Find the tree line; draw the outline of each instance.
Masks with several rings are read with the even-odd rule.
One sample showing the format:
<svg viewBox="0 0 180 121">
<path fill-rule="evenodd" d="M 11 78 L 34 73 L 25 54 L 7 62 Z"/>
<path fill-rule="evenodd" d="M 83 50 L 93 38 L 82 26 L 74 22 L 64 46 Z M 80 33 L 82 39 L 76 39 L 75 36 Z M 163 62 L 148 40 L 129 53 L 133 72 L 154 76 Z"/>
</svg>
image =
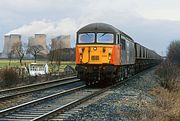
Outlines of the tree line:
<svg viewBox="0 0 180 121">
<path fill-rule="evenodd" d="M 180 80 L 178 79 L 179 77 L 178 78 L 180 71 L 180 41 L 178 40 L 176 40 L 171 42 L 168 48 L 166 60 L 165 58 L 158 68 L 156 72 L 161 79 L 159 81 L 160 85 L 166 89 L 168 89 L 170 91 L 175 91 L 179 89 L 180 84 Z"/>
<path fill-rule="evenodd" d="M 42 45 L 36 45 L 28 46 L 27 48 L 23 47 L 22 43 L 18 42 L 16 44 L 15 42 L 11 48 L 11 51 L 8 53 L 9 65 L 11 64 L 11 60 L 14 58 L 19 59 L 20 64 L 22 67 L 23 63 L 22 60 L 24 59 L 25 55 L 29 54 L 33 56 L 34 61 L 36 64 L 37 58 L 39 58 L 46 59 L 50 61 L 52 65 L 53 62 L 56 62 L 59 66 L 61 61 L 74 61 L 75 59 L 75 48 L 63 48 L 63 45 L 59 45 L 58 48 L 54 48 L 58 46 L 56 45 L 57 46 L 50 45 L 49 52 L 47 55 L 44 55 L 41 53 L 44 49 Z"/>
</svg>

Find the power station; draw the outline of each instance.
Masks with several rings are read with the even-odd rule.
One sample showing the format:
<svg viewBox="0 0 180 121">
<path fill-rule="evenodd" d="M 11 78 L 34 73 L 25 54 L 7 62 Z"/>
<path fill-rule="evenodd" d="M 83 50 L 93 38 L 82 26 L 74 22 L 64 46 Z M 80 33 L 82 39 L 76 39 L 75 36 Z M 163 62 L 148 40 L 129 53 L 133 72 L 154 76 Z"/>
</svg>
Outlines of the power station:
<svg viewBox="0 0 180 121">
<path fill-rule="evenodd" d="M 51 39 L 51 43 L 52 41 L 51 45 L 52 44 L 51 46 L 53 50 L 66 48 L 70 48 L 70 35 L 62 35 L 60 36 L 59 36 L 55 38 Z"/>
<path fill-rule="evenodd" d="M 46 35 L 44 34 L 35 34 L 35 36 L 33 37 L 29 37 L 28 40 L 28 47 L 33 46 L 40 45 L 44 48 L 43 49 L 40 54 L 43 55 L 47 55 L 48 54 L 48 50 L 46 42 Z"/>
<path fill-rule="evenodd" d="M 21 43 L 21 35 L 17 34 L 12 34 L 10 35 L 5 35 L 4 38 L 4 46 L 3 53 L 4 55 L 8 55 L 12 50 L 12 46 L 17 43 Z"/>
<path fill-rule="evenodd" d="M 47 55 L 49 52 L 47 46 L 46 39 L 46 35 L 44 34 L 35 34 L 35 35 L 28 38 L 27 48 L 28 47 L 41 45 L 43 48 L 43 50 L 37 55 L 47 56 Z M 3 51 L 1 57 L 6 58 L 8 57 L 8 55 L 12 50 L 13 45 L 17 43 L 22 43 L 21 39 L 21 35 L 17 34 L 11 34 L 9 35 L 5 35 L 4 38 L 4 46 Z M 52 44 L 51 49 L 57 50 L 55 49 L 61 49 L 70 48 L 70 35 L 61 35 L 56 37 L 52 39 L 51 40 L 51 46 Z"/>
</svg>

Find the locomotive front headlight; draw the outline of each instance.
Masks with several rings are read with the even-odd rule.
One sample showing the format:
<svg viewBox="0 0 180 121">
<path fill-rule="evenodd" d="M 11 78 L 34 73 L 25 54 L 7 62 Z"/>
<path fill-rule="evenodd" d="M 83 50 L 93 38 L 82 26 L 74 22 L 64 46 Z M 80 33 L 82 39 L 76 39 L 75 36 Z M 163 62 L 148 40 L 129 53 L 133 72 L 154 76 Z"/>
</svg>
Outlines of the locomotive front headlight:
<svg viewBox="0 0 180 121">
<path fill-rule="evenodd" d="M 82 60 L 82 55 L 80 55 L 80 60 Z"/>
<path fill-rule="evenodd" d="M 84 48 L 79 48 L 79 53 L 83 53 L 84 52 Z"/>
<path fill-rule="evenodd" d="M 95 52 L 97 49 L 97 47 L 92 48 L 94 49 Z"/>
<path fill-rule="evenodd" d="M 108 59 L 111 60 L 111 53 L 109 53 Z"/>
<path fill-rule="evenodd" d="M 79 48 L 79 52 L 81 55 L 82 51 L 82 48 Z"/>
</svg>

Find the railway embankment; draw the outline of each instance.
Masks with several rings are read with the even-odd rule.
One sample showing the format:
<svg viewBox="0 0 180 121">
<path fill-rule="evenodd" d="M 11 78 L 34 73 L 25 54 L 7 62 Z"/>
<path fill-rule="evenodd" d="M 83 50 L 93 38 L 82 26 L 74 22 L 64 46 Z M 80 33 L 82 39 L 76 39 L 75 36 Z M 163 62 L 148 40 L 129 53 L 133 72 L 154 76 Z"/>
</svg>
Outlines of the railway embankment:
<svg viewBox="0 0 180 121">
<path fill-rule="evenodd" d="M 156 73 L 157 68 L 154 68 L 150 70 L 145 72 L 144 72 L 136 77 L 113 89 L 111 89 L 101 96 L 100 95 L 101 98 L 94 100 L 89 101 L 90 104 L 86 106 L 82 106 L 80 111 L 70 116 L 69 116 L 67 120 L 77 120 L 98 121 L 106 120 L 109 121 L 120 121 L 118 120 L 127 121 L 167 121 L 171 120 L 175 121 L 180 119 L 180 90 L 173 91 L 169 91 L 169 90 L 162 87 L 159 83 L 161 79 Z M 180 77 L 176 78 L 180 80 Z"/>
<path fill-rule="evenodd" d="M 12 71 L 12 69 L 7 70 L 9 71 L 8 73 L 6 72 L 3 77 L 2 75 L 4 75 L 1 73 L 4 73 L 0 71 L 0 90 L 13 88 L 17 87 L 24 86 L 32 84 L 36 84 L 46 82 L 51 80 L 55 80 L 67 77 L 71 77 L 76 75 L 76 73 L 70 73 L 62 72 L 56 75 L 57 74 L 49 74 L 37 76 L 29 76 L 21 78 L 22 77 L 17 77 L 19 76 L 15 73 L 11 73 L 15 71 Z"/>
</svg>

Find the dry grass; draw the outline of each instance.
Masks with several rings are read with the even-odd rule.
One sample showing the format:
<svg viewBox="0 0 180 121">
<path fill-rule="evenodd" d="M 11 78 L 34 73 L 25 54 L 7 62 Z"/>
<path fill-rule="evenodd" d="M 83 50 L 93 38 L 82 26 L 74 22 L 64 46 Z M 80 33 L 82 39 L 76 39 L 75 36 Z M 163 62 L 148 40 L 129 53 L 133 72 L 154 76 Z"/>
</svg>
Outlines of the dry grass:
<svg viewBox="0 0 180 121">
<path fill-rule="evenodd" d="M 159 67 L 156 72 L 156 74 L 160 77 L 159 82 L 159 86 L 155 88 L 150 91 L 150 95 L 151 94 L 158 98 L 157 99 L 155 103 L 156 104 L 151 104 L 148 106 L 148 110 L 149 112 L 146 119 L 154 121 L 180 121 L 180 73 L 180 67 L 178 67 L 178 65 L 180 66 L 180 41 L 172 41 L 168 48 L 167 60 L 164 61 Z"/>
<path fill-rule="evenodd" d="M 166 89 L 163 88 L 159 86 L 159 87 L 154 88 L 150 93 L 158 98 L 158 99 L 155 104 L 155 105 L 150 108 L 150 110 L 156 114 L 153 118 L 154 121 L 167 121 L 174 120 L 174 121 L 178 120 L 179 117 L 180 119 L 180 90 L 179 90 L 175 92 L 171 92 Z"/>
<path fill-rule="evenodd" d="M 157 98 L 157 99 L 154 104 L 152 103 L 146 104 L 147 112 L 142 113 L 142 114 L 140 119 L 144 121 L 180 121 L 180 88 L 179 88 L 174 91 L 168 91 L 170 90 L 163 88 L 162 86 L 158 86 L 149 91 L 149 93 Z M 180 81 L 176 81 L 179 83 L 177 84 L 178 86 L 180 85 Z M 177 80 L 179 80 L 180 78 L 180 76 L 178 76 Z"/>
<path fill-rule="evenodd" d="M 178 67 L 171 62 L 167 60 L 166 60 L 162 62 L 159 66 L 155 73 L 160 77 L 159 82 L 160 85 L 164 88 L 169 90 L 170 91 L 174 91 L 178 89 L 178 85 L 177 85 L 179 80 L 177 80 L 179 72 L 180 72 L 178 69 Z"/>
<path fill-rule="evenodd" d="M 0 87 L 12 87 L 18 83 L 18 73 L 12 68 L 8 68 L 4 69 L 0 71 L 1 77 L 2 81 L 3 79 L 2 83 L 0 83 L 1 84 Z"/>
</svg>

